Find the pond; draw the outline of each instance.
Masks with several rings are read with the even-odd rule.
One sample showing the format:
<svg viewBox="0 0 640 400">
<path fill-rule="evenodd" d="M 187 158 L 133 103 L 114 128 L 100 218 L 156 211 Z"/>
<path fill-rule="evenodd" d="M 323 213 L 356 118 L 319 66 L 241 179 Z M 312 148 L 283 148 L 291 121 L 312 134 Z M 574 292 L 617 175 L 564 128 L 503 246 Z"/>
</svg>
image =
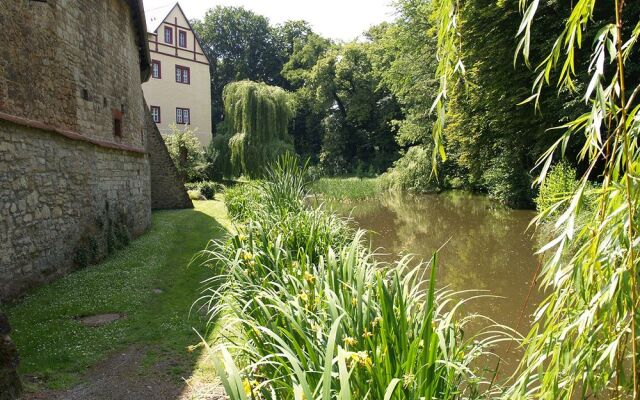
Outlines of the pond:
<svg viewBox="0 0 640 400">
<path fill-rule="evenodd" d="M 521 321 L 518 331 L 525 335 L 530 327 L 531 315 L 542 298 L 534 285 L 528 305 L 523 308 L 539 261 L 535 255 L 536 243 L 532 229 L 526 229 L 535 213 L 529 210 L 513 210 L 495 203 L 485 197 L 457 192 L 443 194 L 416 196 L 390 194 L 371 199 L 337 203 L 328 202 L 328 206 L 343 215 L 352 217 L 361 228 L 372 231 L 371 238 L 372 248 L 380 248 L 389 260 L 396 259 L 399 253 L 410 253 L 427 260 L 440 248 L 437 278 L 437 287 L 446 286 L 454 291 L 481 290 L 494 297 L 475 299 L 465 306 L 464 312 L 481 314 L 513 328 Z M 506 360 L 507 366 L 501 368 L 503 373 L 512 372 L 520 357 L 520 352 L 516 346 L 503 345 L 495 351 Z"/>
</svg>

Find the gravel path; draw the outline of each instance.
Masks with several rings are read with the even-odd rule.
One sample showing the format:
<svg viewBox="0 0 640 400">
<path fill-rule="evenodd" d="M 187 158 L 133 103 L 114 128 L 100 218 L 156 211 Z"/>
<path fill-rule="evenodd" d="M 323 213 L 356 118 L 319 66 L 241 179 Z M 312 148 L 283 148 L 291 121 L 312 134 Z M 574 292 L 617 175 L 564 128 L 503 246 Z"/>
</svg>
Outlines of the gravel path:
<svg viewBox="0 0 640 400">
<path fill-rule="evenodd" d="M 151 371 L 145 370 L 142 363 L 148 348 L 132 346 L 111 356 L 105 360 L 92 367 L 83 378 L 84 383 L 66 391 L 51 391 L 27 394 L 22 399 L 29 400 L 136 400 L 223 400 L 227 398 L 222 387 L 216 384 L 211 384 L 196 382 L 188 385 L 184 380 L 171 375 L 171 362 L 159 363 L 153 366 Z"/>
</svg>

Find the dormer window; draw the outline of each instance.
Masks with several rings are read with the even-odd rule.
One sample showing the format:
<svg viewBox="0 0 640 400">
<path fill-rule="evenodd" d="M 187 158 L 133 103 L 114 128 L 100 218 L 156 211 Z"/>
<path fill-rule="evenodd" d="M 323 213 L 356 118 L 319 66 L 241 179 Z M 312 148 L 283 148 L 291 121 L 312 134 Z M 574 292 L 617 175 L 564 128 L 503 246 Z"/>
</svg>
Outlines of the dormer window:
<svg viewBox="0 0 640 400">
<path fill-rule="evenodd" d="M 179 47 L 183 48 L 187 48 L 187 32 L 182 30 L 179 30 L 178 33 L 178 43 Z"/>
<path fill-rule="evenodd" d="M 165 26 L 164 29 L 164 39 L 165 43 L 169 44 L 173 44 L 173 28 Z"/>
</svg>

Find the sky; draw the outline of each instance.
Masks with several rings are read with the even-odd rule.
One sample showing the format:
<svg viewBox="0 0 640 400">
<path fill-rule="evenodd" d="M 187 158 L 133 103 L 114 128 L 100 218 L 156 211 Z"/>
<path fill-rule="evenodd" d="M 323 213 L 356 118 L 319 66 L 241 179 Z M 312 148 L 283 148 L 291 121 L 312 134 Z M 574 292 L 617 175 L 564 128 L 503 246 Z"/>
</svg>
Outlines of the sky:
<svg viewBox="0 0 640 400">
<path fill-rule="evenodd" d="M 390 5 L 392 0 L 180 0 L 180 5 L 189 19 L 204 17 L 205 11 L 218 5 L 229 6 L 242 6 L 268 18 L 273 25 L 289 20 L 303 19 L 311 23 L 315 31 L 325 37 L 347 41 L 355 39 L 371 26 L 384 21 L 389 21 L 393 19 L 393 9 Z M 145 9 L 151 9 L 168 5 L 174 4 L 176 0 L 143 0 Z"/>
</svg>

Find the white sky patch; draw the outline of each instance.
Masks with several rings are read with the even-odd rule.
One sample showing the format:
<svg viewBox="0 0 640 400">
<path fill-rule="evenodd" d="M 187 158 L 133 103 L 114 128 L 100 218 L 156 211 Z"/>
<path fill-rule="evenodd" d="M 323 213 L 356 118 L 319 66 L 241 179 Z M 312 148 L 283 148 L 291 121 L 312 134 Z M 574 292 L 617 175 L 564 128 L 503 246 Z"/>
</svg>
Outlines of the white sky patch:
<svg viewBox="0 0 640 400">
<path fill-rule="evenodd" d="M 229 6 L 242 6 L 269 19 L 272 24 L 277 24 L 289 20 L 306 20 L 311 24 L 316 32 L 326 37 L 347 41 L 354 40 L 371 26 L 386 21 L 393 21 L 393 9 L 391 5 L 392 0 L 246 0 L 180 0 L 180 5 L 189 19 L 202 18 L 208 9 L 213 8 L 218 5 Z M 152 9 L 175 4 L 175 1 L 167 0 L 144 0 L 145 9 Z"/>
</svg>

